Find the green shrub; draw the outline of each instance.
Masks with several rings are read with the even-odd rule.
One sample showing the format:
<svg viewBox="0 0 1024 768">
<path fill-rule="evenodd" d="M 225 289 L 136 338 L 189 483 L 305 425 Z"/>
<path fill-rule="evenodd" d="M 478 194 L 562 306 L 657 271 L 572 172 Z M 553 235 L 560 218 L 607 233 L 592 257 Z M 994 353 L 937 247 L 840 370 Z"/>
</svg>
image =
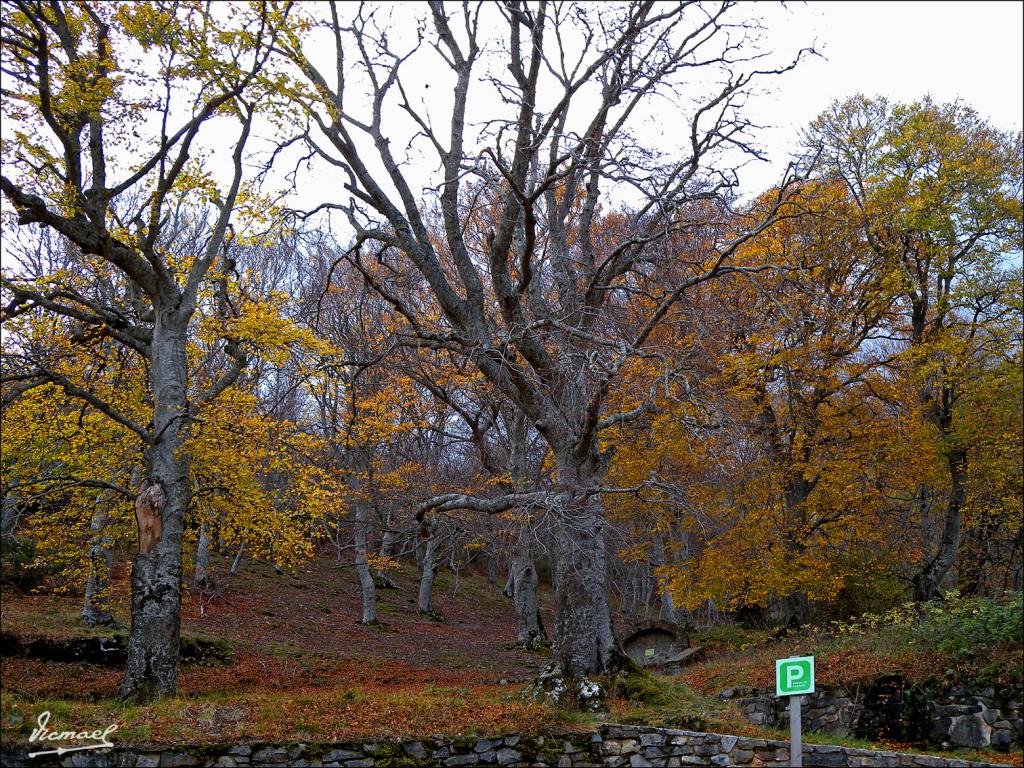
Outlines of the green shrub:
<svg viewBox="0 0 1024 768">
<path fill-rule="evenodd" d="M 844 620 L 867 613 L 876 614 L 883 614 L 904 604 L 907 599 L 907 584 L 890 574 L 880 574 L 867 572 L 854 575 L 840 591 L 835 599 L 820 607 L 816 613 L 819 619 L 828 620 Z"/>
<path fill-rule="evenodd" d="M 0 583 L 16 588 L 27 593 L 41 586 L 50 574 L 50 570 L 36 556 L 36 543 L 30 539 L 19 540 L 12 537 L 0 541 Z"/>
<path fill-rule="evenodd" d="M 955 592 L 950 592 L 943 601 L 934 601 L 924 605 L 922 617 L 914 629 L 914 640 L 921 646 L 935 649 L 958 659 L 972 659 L 985 656 L 988 650 L 997 645 L 1022 642 L 1024 631 L 1024 600 L 1020 593 L 1008 594 L 1001 600 L 982 598 L 964 598 Z"/>
<path fill-rule="evenodd" d="M 690 637 L 691 645 L 699 645 L 709 649 L 736 650 L 742 650 L 762 644 L 771 638 L 773 632 L 762 629 L 748 629 L 736 624 L 725 624 L 705 629 L 698 632 L 691 633 Z"/>
</svg>

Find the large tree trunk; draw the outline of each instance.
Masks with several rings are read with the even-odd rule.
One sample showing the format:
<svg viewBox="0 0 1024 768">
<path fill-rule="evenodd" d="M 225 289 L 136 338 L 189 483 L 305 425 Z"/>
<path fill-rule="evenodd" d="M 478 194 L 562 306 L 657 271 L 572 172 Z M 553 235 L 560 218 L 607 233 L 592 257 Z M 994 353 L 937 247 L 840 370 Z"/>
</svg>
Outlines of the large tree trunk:
<svg viewBox="0 0 1024 768">
<path fill-rule="evenodd" d="M 559 480 L 567 503 L 558 512 L 560 518 L 556 533 L 557 558 L 556 569 L 556 621 L 552 655 L 559 663 L 564 674 L 576 678 L 603 673 L 609 670 L 613 658 L 614 638 L 612 633 L 606 587 L 606 563 L 603 510 L 598 495 L 587 496 L 587 491 L 597 487 L 600 482 L 593 471 L 568 460 L 559 463 Z"/>
<path fill-rule="evenodd" d="M 357 500 L 354 509 L 354 523 L 355 565 L 361 588 L 362 600 L 362 624 L 373 624 L 377 622 L 376 605 L 375 583 L 368 564 L 368 511 L 366 502 L 362 500 Z"/>
<path fill-rule="evenodd" d="M 517 621 L 517 644 L 529 650 L 534 650 L 547 643 L 547 638 L 538 607 L 537 598 L 538 576 L 528 547 L 524 544 L 517 544 L 510 568 L 510 579 L 512 579 L 514 604 Z"/>
<path fill-rule="evenodd" d="M 91 540 L 89 573 L 86 584 L 83 608 L 81 614 L 83 620 L 91 627 L 113 623 L 109 597 L 110 575 L 113 564 L 113 553 L 110 547 L 111 539 L 106 533 L 108 521 L 107 494 L 102 493 L 97 496 L 90 525 L 90 536 Z"/>
<path fill-rule="evenodd" d="M 140 550 L 132 564 L 131 626 L 125 674 L 118 695 L 124 699 L 143 700 L 158 695 L 173 695 L 176 690 L 178 667 L 182 574 L 182 540 L 184 519 L 190 498 L 188 455 L 184 448 L 188 432 L 186 324 L 173 322 L 158 305 L 153 335 L 151 381 L 154 404 L 153 421 L 155 441 L 146 451 L 148 494 L 155 488 L 161 501 L 153 509 L 159 523 L 155 541 L 144 543 L 140 529 Z"/>
<path fill-rule="evenodd" d="M 913 582 L 915 599 L 922 602 L 934 599 L 940 595 L 942 581 L 955 562 L 959 548 L 962 513 L 966 500 L 968 487 L 968 458 L 966 448 L 953 448 L 946 455 L 951 478 L 951 486 L 943 523 L 943 528 L 937 551 L 914 578 Z"/>
<path fill-rule="evenodd" d="M 787 520 L 789 531 L 787 545 L 796 560 L 805 553 L 807 544 L 803 537 L 807 522 L 806 503 L 817 482 L 806 478 L 802 470 L 796 470 L 788 479 L 785 490 L 785 500 Z M 787 628 L 808 624 L 810 619 L 810 602 L 806 590 L 800 589 L 792 592 L 773 602 L 772 608 L 779 613 L 779 623 Z M 805 448 L 804 461 L 809 460 L 809 448 Z"/>
</svg>

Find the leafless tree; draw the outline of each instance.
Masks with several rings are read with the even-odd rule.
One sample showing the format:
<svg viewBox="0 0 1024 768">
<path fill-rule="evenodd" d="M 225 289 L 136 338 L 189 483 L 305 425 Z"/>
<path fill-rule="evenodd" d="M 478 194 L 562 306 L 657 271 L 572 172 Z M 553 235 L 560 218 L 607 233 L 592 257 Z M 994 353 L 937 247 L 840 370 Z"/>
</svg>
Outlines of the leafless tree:
<svg viewBox="0 0 1024 768">
<path fill-rule="evenodd" d="M 651 336 L 685 292 L 720 275 L 743 269 L 729 263 L 736 248 L 769 226 L 784 206 L 784 195 L 696 253 L 683 257 L 670 246 L 674 235 L 698 224 L 688 214 L 696 202 L 713 201 L 728 212 L 736 175 L 721 164 L 723 153 L 756 154 L 741 104 L 760 77 L 787 71 L 795 62 L 758 69 L 757 29 L 732 2 L 594 4 L 510 2 L 454 6 L 433 2 L 407 45 L 380 19 L 381 9 L 362 4 L 351 11 L 332 2 L 317 25 L 334 46 L 328 70 L 296 34 L 281 38 L 281 57 L 305 85 L 306 127 L 297 141 L 332 168 L 344 192 L 315 209 L 342 212 L 356 233 L 347 257 L 406 320 L 408 337 L 427 347 L 452 351 L 472 361 L 497 390 L 520 410 L 550 447 L 557 479 L 552 488 L 484 498 L 461 493 L 439 495 L 423 503 L 422 511 L 436 513 L 462 508 L 494 513 L 525 505 L 541 506 L 555 523 L 557 606 L 554 655 L 565 673 L 576 677 L 603 671 L 613 663 L 613 642 L 605 584 L 606 562 L 601 494 L 613 447 L 601 447 L 601 431 L 644 414 L 646 404 L 628 412 L 607 413 L 607 396 L 635 360 L 656 354 Z M 414 98 L 407 81 L 415 61 L 428 54 L 443 60 L 454 91 L 443 134 L 431 111 Z M 398 271 L 411 263 L 430 289 L 431 307 L 409 306 L 368 268 L 368 259 Z M 409 160 L 396 145 L 399 117 L 416 128 L 408 152 L 434 153 L 441 169 L 435 186 L 421 195 Z M 641 143 L 635 125 L 658 118 L 685 139 L 678 154 L 667 155 Z M 470 104 L 485 93 L 498 95 L 502 112 L 478 127 Z M 611 228 L 600 207 L 617 196 L 628 198 L 628 213 Z M 485 208 L 492 225 L 480 241 L 468 235 L 468 226 Z M 438 209 L 444 237 L 435 238 L 430 216 Z M 670 285 L 658 280 L 669 263 L 675 277 Z"/>
</svg>

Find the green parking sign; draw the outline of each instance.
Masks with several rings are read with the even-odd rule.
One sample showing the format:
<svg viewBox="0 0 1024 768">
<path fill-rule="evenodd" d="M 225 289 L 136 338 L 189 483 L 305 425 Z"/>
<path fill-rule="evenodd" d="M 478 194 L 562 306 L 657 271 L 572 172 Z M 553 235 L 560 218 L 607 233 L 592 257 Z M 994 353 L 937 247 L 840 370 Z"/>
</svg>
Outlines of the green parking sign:
<svg viewBox="0 0 1024 768">
<path fill-rule="evenodd" d="M 777 696 L 790 696 L 814 693 L 814 657 L 792 657 L 790 658 L 776 660 L 776 672 Z"/>
</svg>

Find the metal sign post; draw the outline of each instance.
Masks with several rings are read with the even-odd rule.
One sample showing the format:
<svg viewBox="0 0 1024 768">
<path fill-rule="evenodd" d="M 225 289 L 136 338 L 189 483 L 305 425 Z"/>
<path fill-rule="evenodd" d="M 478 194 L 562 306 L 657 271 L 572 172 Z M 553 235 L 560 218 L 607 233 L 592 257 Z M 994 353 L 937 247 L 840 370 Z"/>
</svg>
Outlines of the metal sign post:
<svg viewBox="0 0 1024 768">
<path fill-rule="evenodd" d="M 801 696 L 790 696 L 790 739 L 791 743 L 790 756 L 790 765 L 800 768 L 802 767 L 802 745 L 801 722 Z"/>
<path fill-rule="evenodd" d="M 801 696 L 814 692 L 814 657 L 791 657 L 789 658 L 776 660 L 776 668 L 777 696 L 788 696 L 790 703 L 790 765 L 798 768 L 802 768 L 801 703 Z"/>
</svg>

